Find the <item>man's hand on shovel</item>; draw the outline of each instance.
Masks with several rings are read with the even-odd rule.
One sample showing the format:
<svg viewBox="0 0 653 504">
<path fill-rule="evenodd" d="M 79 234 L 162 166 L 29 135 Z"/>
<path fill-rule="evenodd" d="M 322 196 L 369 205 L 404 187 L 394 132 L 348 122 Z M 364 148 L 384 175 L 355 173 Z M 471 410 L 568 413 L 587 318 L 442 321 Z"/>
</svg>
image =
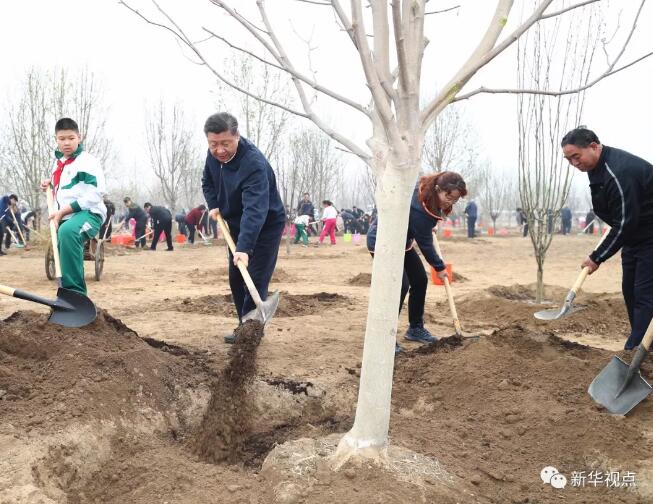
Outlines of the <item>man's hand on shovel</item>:
<svg viewBox="0 0 653 504">
<path fill-rule="evenodd" d="M 233 253 L 233 262 L 234 266 L 238 267 L 238 262 L 239 262 L 243 263 L 245 267 L 248 267 L 249 259 L 249 257 L 247 253 L 243 252 L 237 252 Z"/>
<path fill-rule="evenodd" d="M 591 256 L 587 256 L 581 265 L 581 268 L 587 267 L 588 269 L 588 275 L 590 275 L 596 271 L 599 267 L 601 265 L 596 263 L 589 257 Z"/>
</svg>

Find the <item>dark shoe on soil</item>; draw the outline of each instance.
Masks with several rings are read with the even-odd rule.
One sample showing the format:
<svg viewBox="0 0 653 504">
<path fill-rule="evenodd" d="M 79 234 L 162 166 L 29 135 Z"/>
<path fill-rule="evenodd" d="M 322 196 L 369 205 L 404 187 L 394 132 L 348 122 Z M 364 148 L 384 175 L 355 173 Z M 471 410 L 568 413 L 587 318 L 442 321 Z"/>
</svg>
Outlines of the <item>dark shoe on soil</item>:
<svg viewBox="0 0 653 504">
<path fill-rule="evenodd" d="M 0 250 L 0 256 L 8 255 L 4 252 L 4 251 Z"/>
<path fill-rule="evenodd" d="M 167 248 L 166 251 L 174 251 L 174 248 Z"/>
<path fill-rule="evenodd" d="M 403 352 L 404 350 L 397 342 L 395 345 L 395 355 Z"/>
<path fill-rule="evenodd" d="M 418 342 L 423 343 L 432 343 L 437 341 L 437 338 L 432 335 L 428 330 L 423 327 L 410 327 L 407 331 L 405 335 L 406 340 Z"/>
<path fill-rule="evenodd" d="M 232 333 L 224 337 L 224 343 L 229 344 L 234 344 L 236 339 L 236 337 L 235 333 Z"/>
</svg>

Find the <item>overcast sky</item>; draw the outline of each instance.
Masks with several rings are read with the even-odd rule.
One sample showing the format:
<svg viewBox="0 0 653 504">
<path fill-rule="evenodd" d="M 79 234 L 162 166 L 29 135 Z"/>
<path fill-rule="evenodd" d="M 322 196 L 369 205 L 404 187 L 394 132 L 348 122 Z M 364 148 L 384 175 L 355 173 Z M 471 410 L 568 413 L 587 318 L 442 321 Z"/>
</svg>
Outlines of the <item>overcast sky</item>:
<svg viewBox="0 0 653 504">
<path fill-rule="evenodd" d="M 150 26 L 113 0 L 23 0 L 0 3 L 0 97 L 3 103 L 14 91 L 29 66 L 48 68 L 57 65 L 75 70 L 86 66 L 95 73 L 104 90 L 105 103 L 108 107 L 108 131 L 113 138 L 121 166 L 131 168 L 146 163 L 143 135 L 145 105 L 160 100 L 182 103 L 201 140 L 201 127 L 206 116 L 215 111 L 215 79 L 207 69 L 190 62 L 188 52 L 167 32 Z M 280 35 L 289 47 L 289 51 L 302 67 L 307 68 L 306 46 L 299 39 L 313 37 L 314 50 L 310 58 L 320 81 L 363 102 L 367 101 L 366 89 L 362 84 L 360 66 L 346 37 L 337 31 L 327 8 L 283 0 L 268 0 L 267 4 L 274 22 L 280 26 Z M 623 148 L 653 162 L 653 143 L 651 139 L 653 71 L 653 57 L 637 66 L 608 79 L 588 92 L 584 123 L 595 130 L 604 143 Z M 427 17 L 426 30 L 430 42 L 425 60 L 424 81 L 435 88 L 447 81 L 478 41 L 496 2 L 488 0 L 432 1 L 433 9 L 460 3 L 461 8 L 456 14 Z M 467 113 L 479 137 L 483 154 L 497 167 L 515 167 L 517 155 L 515 97 L 496 96 L 477 96 L 466 103 Z M 162 1 L 195 39 L 202 38 L 201 26 L 236 36 L 240 33 L 221 11 L 206 0 Z M 513 87 L 514 56 L 506 55 L 481 72 L 466 89 L 471 90 L 480 85 Z M 645 5 L 637 36 L 622 61 L 626 62 L 653 49 L 653 5 Z M 319 106 L 331 123 L 353 138 L 363 142 L 364 136 L 358 123 L 328 100 L 321 100 Z M 639 0 L 611 0 L 612 13 L 618 7 L 626 9 L 623 17 L 608 19 L 609 25 L 627 26 Z M 229 53 L 222 43 L 211 41 L 211 57 L 218 64 Z M 155 14 L 149 0 L 131 0 L 136 8 Z M 236 3 L 246 14 L 252 2 L 240 0 Z"/>
</svg>

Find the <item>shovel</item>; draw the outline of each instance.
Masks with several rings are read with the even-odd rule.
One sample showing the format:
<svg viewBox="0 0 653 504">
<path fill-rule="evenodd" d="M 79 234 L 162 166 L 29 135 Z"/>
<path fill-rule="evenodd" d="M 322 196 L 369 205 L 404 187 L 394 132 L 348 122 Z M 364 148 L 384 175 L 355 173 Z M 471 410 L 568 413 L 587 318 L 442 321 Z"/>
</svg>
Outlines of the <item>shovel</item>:
<svg viewBox="0 0 653 504">
<path fill-rule="evenodd" d="M 652 387 L 640 374 L 640 365 L 649 352 L 653 338 L 653 319 L 649 325 L 642 341 L 638 347 L 630 365 L 626 363 L 615 355 L 608 364 L 590 384 L 588 391 L 593 400 L 600 404 L 613 414 L 625 415 L 651 393 Z"/>
<path fill-rule="evenodd" d="M 561 308 L 542 310 L 534 313 L 534 317 L 540 320 L 548 321 L 553 320 L 557 320 L 578 311 L 584 309 L 572 306 L 577 294 L 589 273 L 589 267 L 584 267 L 567 295 Z M 601 245 L 608 235 L 609 229 L 606 229 L 601 239 L 594 249 L 595 250 Z"/>
<path fill-rule="evenodd" d="M 453 321 L 456 336 L 462 337 L 462 330 L 455 305 L 451 288 L 448 277 L 444 277 L 444 284 L 447 297 Z M 434 246 L 439 257 L 444 261 L 437 237 L 436 233 L 433 233 Z"/>
<path fill-rule="evenodd" d="M 24 247 L 26 251 L 30 251 L 30 247 L 25 238 L 22 232 L 21 227 L 18 221 L 14 212 L 13 213 L 13 209 L 9 208 L 18 232 L 21 238 Z M 17 245 L 18 247 L 18 242 Z"/>
<path fill-rule="evenodd" d="M 237 266 L 247 286 L 249 292 L 257 308 L 242 316 L 242 322 L 249 320 L 258 320 L 264 325 L 274 316 L 279 304 L 279 294 L 276 290 L 263 302 L 245 265 L 241 261 L 237 261 Z M 217 214 L 217 221 L 224 236 L 232 255 L 236 253 L 236 246 L 232 238 L 227 225 L 220 214 Z"/>
<path fill-rule="evenodd" d="M 97 316 L 96 307 L 88 297 L 75 291 L 61 287 L 61 270 L 58 243 L 57 231 L 54 221 L 50 220 L 50 230 L 55 268 L 55 274 L 58 284 L 57 298 L 53 300 L 42 298 L 26 292 L 5 287 L 0 291 L 4 294 L 50 306 L 53 309 L 48 321 L 68 327 L 82 327 L 94 321 Z M 51 187 L 47 188 L 47 196 L 48 209 L 50 216 L 54 211 L 54 201 Z"/>
</svg>

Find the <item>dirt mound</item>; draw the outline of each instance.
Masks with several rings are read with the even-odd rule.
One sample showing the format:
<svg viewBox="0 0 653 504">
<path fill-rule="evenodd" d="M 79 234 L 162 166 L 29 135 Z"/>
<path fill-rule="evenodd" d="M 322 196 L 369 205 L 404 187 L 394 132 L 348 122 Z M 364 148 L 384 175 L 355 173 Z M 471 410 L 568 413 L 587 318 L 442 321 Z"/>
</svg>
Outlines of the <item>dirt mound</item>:
<svg viewBox="0 0 653 504">
<path fill-rule="evenodd" d="M 515 284 L 511 286 L 505 286 L 495 285 L 488 288 L 487 291 L 494 296 L 501 298 L 512 300 L 535 300 L 535 290 L 530 286 Z"/>
<path fill-rule="evenodd" d="M 296 281 L 296 277 L 293 275 L 288 273 L 282 268 L 275 268 L 271 281 L 271 283 L 287 283 Z"/>
<path fill-rule="evenodd" d="M 235 331 L 236 340 L 229 352 L 229 362 L 220 375 L 211 385 L 211 398 L 193 443 L 194 451 L 210 462 L 236 461 L 244 443 L 251 431 L 252 418 L 254 414 L 254 398 L 250 391 L 251 383 L 256 373 L 256 359 L 257 351 L 263 332 L 263 324 L 256 321 L 248 321 Z"/>
<path fill-rule="evenodd" d="M 559 502 L 556 490 L 540 481 L 540 472 L 546 466 L 555 466 L 570 482 L 564 492 L 565 502 L 644 502 L 640 496 L 622 488 L 609 489 L 604 482 L 598 486 L 572 487 L 571 482 L 572 472 L 588 475 L 592 471 L 636 472 L 649 465 L 653 442 L 647 434 L 653 426 L 653 401 L 645 401 L 625 420 L 610 415 L 594 404 L 586 391 L 588 385 L 611 358 L 611 353 L 567 342 L 556 337 L 512 326 L 475 342 L 447 344 L 444 338 L 432 351 L 421 354 L 414 352 L 399 357 L 396 364 L 391 436 L 409 440 L 406 447 L 439 458 L 444 467 L 477 486 L 478 494 L 495 503 Z M 650 375 L 653 365 L 647 360 L 644 373 Z"/>
<path fill-rule="evenodd" d="M 48 323 L 46 315 L 29 312 L 17 312 L 0 323 L 0 388 L 3 392 L 2 421 L 15 422 L 19 425 L 29 419 L 30 425 L 55 425 L 75 418 L 94 419 L 115 415 L 126 417 L 138 416 L 145 410 L 167 411 L 180 399 L 177 387 L 195 388 L 202 379 L 203 372 L 192 374 L 185 372 L 186 363 L 166 352 L 153 348 L 119 320 L 100 309 L 97 320 L 85 327 L 77 329 L 66 328 Z"/>
<path fill-rule="evenodd" d="M 468 278 L 454 271 L 453 274 L 453 280 L 456 282 L 464 282 L 468 280 Z"/>
<path fill-rule="evenodd" d="M 295 295 L 282 291 L 280 295 L 280 301 L 275 317 L 292 317 L 318 314 L 326 307 L 332 308 L 342 306 L 348 306 L 351 302 L 348 297 L 335 293 L 319 292 L 321 293 Z M 194 313 L 232 317 L 238 316 L 230 294 L 223 295 L 211 295 L 194 298 L 189 297 L 181 299 L 166 299 L 163 304 L 152 308 L 155 310 L 162 311 L 173 310 L 188 313 Z"/>
<path fill-rule="evenodd" d="M 369 287 L 371 284 L 371 273 L 360 273 L 352 277 L 348 282 L 348 284 L 358 286 L 362 286 Z"/>
</svg>

